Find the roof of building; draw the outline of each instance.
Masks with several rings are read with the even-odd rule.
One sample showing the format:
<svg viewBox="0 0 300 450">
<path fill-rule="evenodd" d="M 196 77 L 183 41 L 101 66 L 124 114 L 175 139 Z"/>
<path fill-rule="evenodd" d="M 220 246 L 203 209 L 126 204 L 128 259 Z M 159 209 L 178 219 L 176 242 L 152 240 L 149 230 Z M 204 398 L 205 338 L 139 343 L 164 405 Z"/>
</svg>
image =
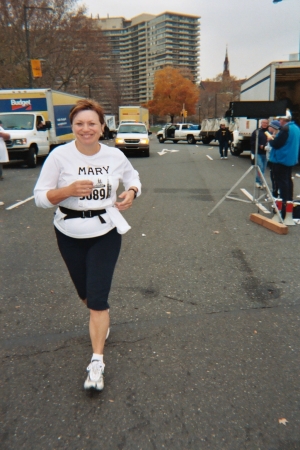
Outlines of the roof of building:
<svg viewBox="0 0 300 450">
<path fill-rule="evenodd" d="M 99 17 L 99 15 L 93 19 L 93 17 L 90 17 L 97 22 L 98 26 L 105 30 L 118 29 L 125 28 L 136 25 L 136 24 L 144 22 L 148 22 L 155 18 L 160 17 L 164 15 L 172 15 L 180 17 L 184 17 L 196 19 L 200 19 L 200 16 L 191 15 L 183 13 L 173 12 L 169 11 L 165 11 L 165 12 L 155 15 L 147 13 L 142 13 L 137 15 L 130 19 L 126 19 L 120 16 L 114 17 Z"/>
</svg>

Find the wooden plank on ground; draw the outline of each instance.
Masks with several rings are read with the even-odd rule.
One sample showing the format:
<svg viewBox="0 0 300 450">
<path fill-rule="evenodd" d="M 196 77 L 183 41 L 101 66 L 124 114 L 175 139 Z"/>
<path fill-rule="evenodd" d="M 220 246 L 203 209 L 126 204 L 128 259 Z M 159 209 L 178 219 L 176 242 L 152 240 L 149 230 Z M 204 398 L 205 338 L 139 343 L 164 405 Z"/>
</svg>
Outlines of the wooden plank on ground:
<svg viewBox="0 0 300 450">
<path fill-rule="evenodd" d="M 274 232 L 279 234 L 284 235 L 288 234 L 288 228 L 285 224 L 278 223 L 259 214 L 251 214 L 250 216 L 250 220 Z"/>
</svg>

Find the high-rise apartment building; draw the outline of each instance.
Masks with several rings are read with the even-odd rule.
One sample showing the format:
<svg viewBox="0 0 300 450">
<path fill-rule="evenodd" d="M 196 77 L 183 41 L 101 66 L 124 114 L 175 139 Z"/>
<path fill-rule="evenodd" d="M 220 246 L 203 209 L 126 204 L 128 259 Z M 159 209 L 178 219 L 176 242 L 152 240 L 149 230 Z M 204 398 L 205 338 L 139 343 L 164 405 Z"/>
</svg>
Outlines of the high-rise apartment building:
<svg viewBox="0 0 300 450">
<path fill-rule="evenodd" d="M 154 86 L 154 75 L 157 70 L 169 65 L 179 68 L 189 68 L 194 77 L 194 81 L 199 82 L 200 42 L 200 17 L 170 12 L 165 12 L 157 16 L 146 14 L 141 14 L 129 20 L 120 17 L 112 18 L 103 18 L 93 19 L 93 26 L 100 27 L 107 39 L 114 57 L 115 63 L 111 69 L 111 76 L 119 77 L 122 100 L 123 104 L 140 104 L 151 100 Z"/>
</svg>

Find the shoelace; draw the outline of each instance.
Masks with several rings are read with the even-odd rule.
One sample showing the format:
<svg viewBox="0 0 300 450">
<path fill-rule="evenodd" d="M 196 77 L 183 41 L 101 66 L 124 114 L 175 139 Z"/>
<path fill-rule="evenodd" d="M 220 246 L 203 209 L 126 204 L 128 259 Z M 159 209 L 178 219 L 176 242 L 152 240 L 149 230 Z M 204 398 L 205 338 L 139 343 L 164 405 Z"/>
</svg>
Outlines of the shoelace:
<svg viewBox="0 0 300 450">
<path fill-rule="evenodd" d="M 101 377 L 104 372 L 105 364 L 104 364 L 99 361 L 92 361 L 87 368 L 88 373 L 89 371 L 89 376 L 92 381 L 97 381 Z"/>
</svg>

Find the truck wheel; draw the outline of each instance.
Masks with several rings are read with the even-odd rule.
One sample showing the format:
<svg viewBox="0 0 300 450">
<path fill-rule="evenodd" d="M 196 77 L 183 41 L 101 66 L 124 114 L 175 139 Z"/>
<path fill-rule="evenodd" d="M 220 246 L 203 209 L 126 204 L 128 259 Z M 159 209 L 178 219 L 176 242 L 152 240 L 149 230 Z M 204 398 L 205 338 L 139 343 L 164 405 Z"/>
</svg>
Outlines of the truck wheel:
<svg viewBox="0 0 300 450">
<path fill-rule="evenodd" d="M 160 143 L 164 143 L 165 140 L 164 140 L 163 136 L 159 135 L 161 136 L 158 136 L 158 139 Z"/>
<path fill-rule="evenodd" d="M 206 136 L 203 136 L 202 139 L 203 144 L 207 145 L 209 144 L 211 140 L 210 137 Z"/>
<path fill-rule="evenodd" d="M 188 144 L 195 144 L 196 140 L 195 142 L 195 139 L 193 135 L 189 135 L 188 134 L 187 139 Z"/>
<path fill-rule="evenodd" d="M 28 151 L 27 157 L 25 161 L 28 167 L 31 168 L 35 168 L 37 165 L 37 148 L 35 147 L 30 147 Z"/>
<path fill-rule="evenodd" d="M 150 152 L 148 148 L 146 151 L 145 149 L 144 155 L 145 157 L 149 157 L 150 156 Z"/>
<path fill-rule="evenodd" d="M 241 152 L 242 153 L 241 149 L 240 151 L 237 147 L 236 148 L 232 142 L 230 145 L 230 151 L 231 155 L 236 156 L 240 156 Z"/>
</svg>

